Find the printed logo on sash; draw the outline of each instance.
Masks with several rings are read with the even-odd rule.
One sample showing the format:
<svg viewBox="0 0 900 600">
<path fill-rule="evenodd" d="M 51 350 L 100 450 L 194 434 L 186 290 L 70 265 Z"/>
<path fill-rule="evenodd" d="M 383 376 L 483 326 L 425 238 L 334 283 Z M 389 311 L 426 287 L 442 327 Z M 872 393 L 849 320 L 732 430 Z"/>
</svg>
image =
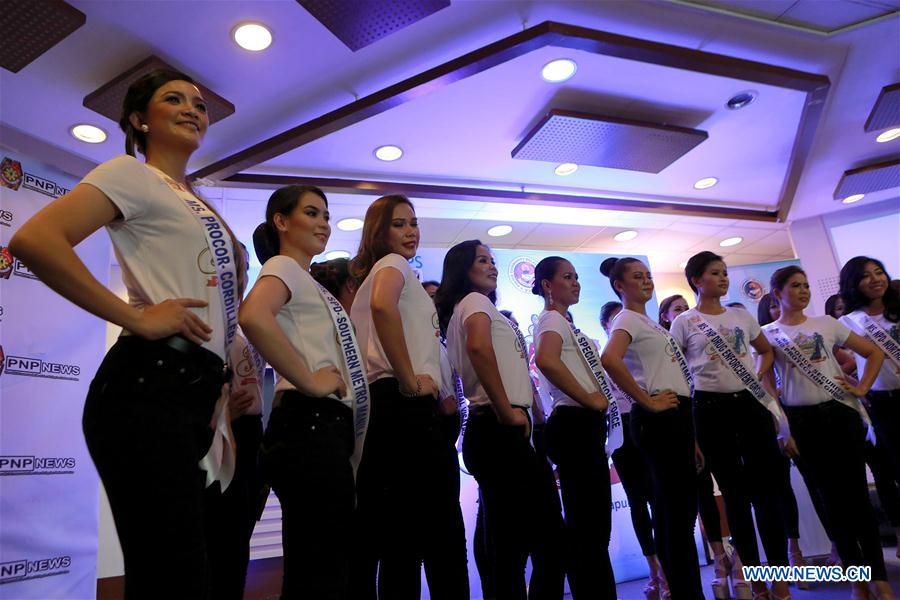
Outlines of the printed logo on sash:
<svg viewBox="0 0 900 600">
<path fill-rule="evenodd" d="M 777 400 L 768 393 L 755 376 L 731 348 L 739 349 L 742 345 L 737 341 L 743 338 L 743 331 L 736 325 L 733 331 L 741 331 L 741 336 L 733 335 L 730 343 L 699 313 L 695 313 L 689 317 L 689 322 L 702 334 L 708 339 L 707 352 L 710 346 L 716 352 L 723 362 L 754 397 L 764 407 L 774 416 L 778 425 L 778 437 L 787 440 L 790 436 L 790 430 L 786 416 Z"/>
<path fill-rule="evenodd" d="M 856 311 L 847 316 L 865 333 L 865 337 L 875 343 L 882 352 L 884 352 L 886 359 L 893 364 L 895 371 L 900 372 L 900 340 L 898 340 L 900 329 L 896 324 L 892 326 L 890 331 L 883 328 L 876 320 L 872 318 L 863 311 Z"/>
<path fill-rule="evenodd" d="M 683 376 L 690 390 L 691 397 L 693 396 L 694 386 L 692 377 L 686 360 L 680 348 L 677 343 L 668 331 L 645 315 L 638 313 L 634 313 L 637 314 L 658 333 L 666 339 L 666 353 L 673 357 L 673 362 L 677 362 L 681 370 Z M 651 389 L 646 391 L 651 394 Z"/>
<path fill-rule="evenodd" d="M 869 438 L 874 439 L 871 421 L 865 409 L 857 397 L 851 395 L 842 388 L 838 382 L 821 372 L 796 344 L 778 327 L 770 327 L 768 330 L 774 342 L 782 351 L 787 360 L 801 373 L 835 400 L 857 411 L 869 430 Z M 811 339 L 821 335 L 817 332 L 812 336 L 801 336 L 805 339 Z M 840 373 L 840 368 L 835 361 L 835 365 Z M 829 353 L 826 358 L 830 357 Z"/>
</svg>

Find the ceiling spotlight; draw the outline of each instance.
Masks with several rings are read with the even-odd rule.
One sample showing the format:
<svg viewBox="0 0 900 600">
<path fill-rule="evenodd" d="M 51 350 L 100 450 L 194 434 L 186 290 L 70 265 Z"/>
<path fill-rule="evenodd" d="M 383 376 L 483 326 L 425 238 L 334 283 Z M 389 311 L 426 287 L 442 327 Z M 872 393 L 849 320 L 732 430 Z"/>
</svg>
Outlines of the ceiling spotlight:
<svg viewBox="0 0 900 600">
<path fill-rule="evenodd" d="M 556 167 L 554 171 L 556 175 L 561 176 L 565 176 L 570 175 L 577 171 L 578 165 L 574 163 L 562 163 Z"/>
<path fill-rule="evenodd" d="M 343 250 L 336 250 L 325 253 L 325 258 L 328 260 L 333 260 L 343 258 L 350 258 L 350 252 Z"/>
<path fill-rule="evenodd" d="M 619 233 L 614 236 L 614 240 L 620 242 L 630 241 L 638 236 L 638 232 L 633 230 L 627 230 Z"/>
<path fill-rule="evenodd" d="M 353 231 L 358 230 L 362 228 L 364 224 L 363 220 L 356 218 L 346 218 L 337 222 L 337 228 L 343 231 Z"/>
<path fill-rule="evenodd" d="M 883 132 L 877 136 L 876 141 L 880 143 L 884 143 L 900 138 L 900 128 L 893 128 Z"/>
<path fill-rule="evenodd" d="M 726 103 L 726 107 L 732 110 L 742 109 L 752 103 L 758 96 L 758 92 L 751 90 L 740 92 L 729 99 Z"/>
<path fill-rule="evenodd" d="M 847 204 L 851 204 L 859 201 L 863 199 L 865 196 L 865 194 L 854 194 L 846 197 L 842 199 L 842 203 Z"/>
<path fill-rule="evenodd" d="M 388 162 L 398 160 L 403 154 L 402 149 L 394 145 L 385 145 L 377 148 L 374 152 L 375 156 L 380 160 Z"/>
<path fill-rule="evenodd" d="M 489 236 L 495 237 L 499 237 L 504 236 L 512 232 L 512 227 L 508 225 L 498 225 L 490 228 L 487 232 Z"/>
<path fill-rule="evenodd" d="M 232 36 L 235 42 L 242 48 L 246 50 L 256 52 L 264 50 L 270 46 L 272 42 L 272 35 L 269 29 L 263 25 L 258 23 L 246 23 L 236 26 L 232 32 Z"/>
<path fill-rule="evenodd" d="M 718 183 L 718 179 L 715 177 L 708 177 L 699 180 L 695 183 L 693 187 L 698 190 L 708 189 L 712 187 Z"/>
<path fill-rule="evenodd" d="M 739 236 L 727 238 L 720 242 L 720 247 L 729 247 L 734 246 L 740 244 L 743 240 L 743 238 Z"/>
<path fill-rule="evenodd" d="M 86 124 L 78 124 L 71 127 L 70 132 L 72 136 L 79 140 L 87 143 L 96 144 L 104 142 L 107 138 L 107 134 L 101 129 L 95 126 Z"/>
<path fill-rule="evenodd" d="M 559 83 L 570 79 L 575 73 L 577 69 L 576 63 L 569 59 L 557 59 L 545 64 L 541 71 L 541 75 L 544 80 L 553 83 Z"/>
</svg>

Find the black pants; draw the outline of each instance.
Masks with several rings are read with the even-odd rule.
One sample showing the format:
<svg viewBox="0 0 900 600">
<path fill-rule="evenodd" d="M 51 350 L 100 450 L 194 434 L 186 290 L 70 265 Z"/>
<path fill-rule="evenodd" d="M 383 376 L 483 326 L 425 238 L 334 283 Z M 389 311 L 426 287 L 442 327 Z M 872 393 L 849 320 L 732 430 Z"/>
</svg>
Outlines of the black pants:
<svg viewBox="0 0 900 600">
<path fill-rule="evenodd" d="M 363 459 L 358 472 L 358 519 L 360 527 L 352 578 L 354 600 L 374 599 L 376 571 L 378 598 L 394 600 L 419 599 L 421 590 L 421 564 L 427 557 L 429 565 L 427 573 L 431 598 L 452 600 L 469 598 L 465 535 L 459 501 L 459 477 L 456 453 L 437 412 L 437 402 L 431 397 L 403 397 L 399 392 L 397 379 L 383 378 L 371 384 L 372 406 Z"/>
<path fill-rule="evenodd" d="M 249 544 L 255 524 L 261 498 L 262 480 L 258 465 L 259 448 L 263 436 L 261 415 L 243 415 L 232 421 L 231 425 L 236 447 L 236 460 L 234 476 L 228 488 L 222 494 L 219 482 L 215 482 L 206 490 L 205 499 L 206 532 L 208 543 L 208 553 L 212 575 L 211 580 L 212 598 L 219 600 L 242 600 L 250 555 Z"/>
<path fill-rule="evenodd" d="M 650 514 L 648 507 L 652 499 L 652 480 L 649 467 L 640 451 L 635 444 L 630 434 L 631 428 L 630 423 L 632 414 L 626 413 L 621 416 L 624 435 L 622 446 L 613 452 L 612 457 L 616 470 L 626 495 L 628 499 L 633 527 L 644 556 L 656 555 L 656 551 Z"/>
<path fill-rule="evenodd" d="M 796 466 L 806 486 L 815 511 L 829 540 L 833 540 L 820 490 L 815 481 L 807 461 L 802 455 L 792 459 L 782 456 L 780 466 L 780 479 L 778 483 L 782 512 L 786 534 L 789 539 L 799 539 L 799 515 L 797 501 L 793 491 L 790 473 L 791 462 Z"/>
<path fill-rule="evenodd" d="M 865 428 L 856 411 L 834 400 L 817 405 L 785 408 L 799 452 L 807 461 L 817 486 L 821 493 L 827 518 L 839 556 L 845 567 L 865 565 L 871 567 L 873 580 L 886 580 L 886 572 L 877 525 L 869 497 L 864 462 Z"/>
<path fill-rule="evenodd" d="M 900 473 L 900 389 L 888 391 L 870 391 L 867 396 L 869 412 L 876 435 L 876 443 L 889 458 L 896 473 Z"/>
<path fill-rule="evenodd" d="M 608 550 L 611 531 L 611 495 L 609 470 L 605 447 L 607 425 L 605 413 L 575 406 L 556 406 L 546 426 L 545 438 L 548 454 L 557 466 L 565 515 L 568 577 L 574 599 L 616 599 L 615 581 Z"/>
<path fill-rule="evenodd" d="M 690 398 L 679 396 L 679 407 L 653 414 L 637 404 L 632 408 L 631 431 L 635 444 L 640 448 L 651 469 L 653 485 L 653 521 L 659 557 L 674 600 L 696 600 L 704 597 L 701 584 L 698 556 L 693 534 L 697 511 L 697 498 L 695 444 Z"/>
<path fill-rule="evenodd" d="M 771 478 L 779 473 L 782 456 L 779 449 L 773 420 L 769 412 L 747 390 L 736 393 L 711 393 L 697 390 L 694 396 L 694 413 L 697 439 L 707 464 L 719 485 L 725 502 L 727 519 L 734 544 L 744 564 L 750 566 L 760 565 L 760 556 L 751 506 L 755 509 L 756 520 L 768 563 L 777 566 L 788 565 L 787 539 L 777 486 L 771 485 Z"/>
<path fill-rule="evenodd" d="M 885 514 L 892 528 L 900 528 L 900 490 L 898 486 L 900 478 L 892 463 L 883 448 L 878 445 L 874 445 L 867 441 L 865 447 L 865 461 L 872 473 L 881 507 Z"/>
<path fill-rule="evenodd" d="M 354 437 L 351 408 L 333 399 L 307 397 L 294 390 L 282 393 L 280 405 L 272 410 L 261 449 L 261 463 L 265 475 L 279 499 L 282 512 L 282 540 L 284 556 L 282 599 L 307 598 L 334 600 L 348 598 L 350 560 L 353 541 L 354 481 L 351 461 L 354 445 Z"/>
<path fill-rule="evenodd" d="M 469 420 L 464 437 L 463 450 L 465 462 L 479 484 L 485 513 L 484 518 L 485 533 L 494 549 L 494 556 L 490 558 L 497 600 L 521 600 L 527 598 L 524 573 L 528 556 L 532 558 L 532 574 L 527 596 L 530 600 L 561 599 L 564 593 L 563 526 L 558 493 L 549 464 L 538 456 L 526 437 L 524 427 L 501 425 L 491 410 L 470 411 Z"/>
<path fill-rule="evenodd" d="M 192 345 L 186 353 L 174 349 L 162 341 L 150 342 L 132 335 L 120 338 L 107 354 L 91 384 L 85 404 L 83 426 L 88 449 L 107 492 L 124 557 L 126 598 L 169 598 L 174 590 L 188 598 L 211 598 L 203 500 L 206 474 L 197 465 L 212 441 L 210 420 L 224 380 L 222 359 L 211 352 Z"/>
<path fill-rule="evenodd" d="M 718 506 L 714 493 L 714 487 L 710 470 L 707 463 L 701 472 L 697 475 L 698 511 L 703 528 L 709 542 L 721 542 L 723 537 L 721 527 L 720 516 Z"/>
</svg>

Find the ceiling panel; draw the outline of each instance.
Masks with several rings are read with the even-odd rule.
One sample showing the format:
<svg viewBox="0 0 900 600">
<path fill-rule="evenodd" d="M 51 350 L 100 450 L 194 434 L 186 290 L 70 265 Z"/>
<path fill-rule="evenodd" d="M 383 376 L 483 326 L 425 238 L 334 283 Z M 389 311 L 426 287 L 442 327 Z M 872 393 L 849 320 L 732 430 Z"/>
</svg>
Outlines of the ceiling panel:
<svg viewBox="0 0 900 600">
<path fill-rule="evenodd" d="M 785 13 L 779 20 L 784 22 L 807 26 L 827 31 L 837 29 L 886 14 L 891 11 L 882 7 L 843 0 L 830 0 L 824 3 L 820 0 L 800 0 Z"/>
<path fill-rule="evenodd" d="M 522 241 L 527 235 L 537 227 L 538 223 L 530 223 L 487 220 L 470 220 L 465 227 L 458 231 L 453 242 L 455 244 L 466 240 L 477 239 L 492 247 L 503 248 L 512 248 Z M 512 232 L 504 236 L 494 237 L 488 235 L 486 231 L 494 225 L 510 224 L 513 228 Z"/>
<path fill-rule="evenodd" d="M 790 237 L 787 230 L 783 230 L 774 232 L 767 236 L 761 239 L 748 244 L 740 250 L 740 254 L 772 254 L 772 255 L 792 253 L 792 249 Z"/>
<path fill-rule="evenodd" d="M 519 246 L 546 247 L 565 247 L 576 248 L 592 237 L 598 234 L 601 230 L 595 227 L 569 225 L 539 224 L 520 242 Z"/>
<path fill-rule="evenodd" d="M 770 255 L 734 254 L 728 254 L 723 256 L 724 260 L 728 266 L 738 266 L 750 264 L 756 264 L 770 261 Z"/>
</svg>

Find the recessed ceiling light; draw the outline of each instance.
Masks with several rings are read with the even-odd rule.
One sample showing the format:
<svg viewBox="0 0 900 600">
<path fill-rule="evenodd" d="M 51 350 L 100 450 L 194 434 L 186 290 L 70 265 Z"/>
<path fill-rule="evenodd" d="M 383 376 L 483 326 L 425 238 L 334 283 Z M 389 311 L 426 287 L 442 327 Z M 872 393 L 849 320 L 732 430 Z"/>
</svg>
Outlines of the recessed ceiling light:
<svg viewBox="0 0 900 600">
<path fill-rule="evenodd" d="M 71 135 L 77 139 L 84 142 L 94 144 L 101 143 L 107 139 L 107 134 L 101 129 L 95 126 L 86 124 L 78 124 L 73 126 L 70 130 Z"/>
<path fill-rule="evenodd" d="M 362 228 L 364 224 L 363 220 L 356 218 L 347 218 L 340 220 L 337 224 L 337 228 L 343 231 L 353 231 L 358 230 Z"/>
<path fill-rule="evenodd" d="M 900 128 L 894 128 L 883 132 L 877 136 L 876 141 L 880 143 L 884 143 L 900 138 Z"/>
<path fill-rule="evenodd" d="M 630 241 L 638 236 L 638 232 L 633 230 L 627 230 L 619 233 L 614 236 L 614 240 L 620 242 Z"/>
<path fill-rule="evenodd" d="M 541 75 L 544 80 L 549 82 L 556 83 L 562 82 L 571 78 L 575 73 L 577 69 L 576 63 L 569 59 L 557 59 L 545 64 L 541 71 Z"/>
<path fill-rule="evenodd" d="M 561 176 L 565 176 L 570 175 L 577 171 L 578 165 L 574 163 L 562 163 L 556 167 L 554 171 L 556 175 Z"/>
<path fill-rule="evenodd" d="M 377 158 L 383 161 L 387 161 L 388 162 L 397 160 L 404 154 L 400 147 L 393 145 L 385 145 L 377 148 L 374 153 Z"/>
<path fill-rule="evenodd" d="M 343 250 L 336 250 L 328 252 L 324 255 L 327 260 L 331 260 L 343 258 L 350 258 L 350 252 Z"/>
<path fill-rule="evenodd" d="M 729 247 L 734 246 L 740 244 L 743 240 L 743 238 L 739 236 L 727 238 L 720 242 L 720 247 Z"/>
<path fill-rule="evenodd" d="M 242 48 L 246 50 L 256 52 L 264 50 L 270 46 L 272 42 L 272 35 L 268 28 L 261 24 L 257 23 L 244 23 L 235 27 L 232 33 L 233 40 Z"/>
<path fill-rule="evenodd" d="M 842 199 L 842 203 L 847 204 L 851 204 L 857 202 L 861 200 L 865 197 L 865 194 L 855 194 L 846 197 Z"/>
<path fill-rule="evenodd" d="M 499 237 L 504 236 L 512 232 L 512 227 L 508 225 L 498 225 L 490 228 L 487 232 L 489 236 L 495 237 Z"/>
<path fill-rule="evenodd" d="M 753 102 L 758 96 L 758 92 L 751 90 L 740 92 L 729 99 L 726 103 L 726 107 L 732 110 L 737 110 L 745 107 Z"/>
<path fill-rule="evenodd" d="M 706 177 L 695 182 L 693 188 L 700 190 L 707 189 L 712 187 L 718 183 L 718 179 L 715 177 Z"/>
</svg>

